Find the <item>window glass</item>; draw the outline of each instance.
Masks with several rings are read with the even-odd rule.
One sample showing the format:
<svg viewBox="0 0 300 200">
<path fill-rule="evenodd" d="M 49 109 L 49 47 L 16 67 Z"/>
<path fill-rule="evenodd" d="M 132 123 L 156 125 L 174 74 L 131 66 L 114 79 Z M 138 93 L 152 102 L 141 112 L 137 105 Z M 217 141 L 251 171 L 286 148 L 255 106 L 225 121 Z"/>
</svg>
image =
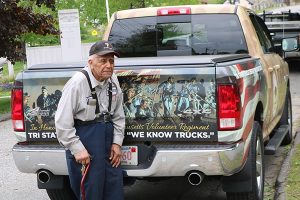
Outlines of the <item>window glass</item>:
<svg viewBox="0 0 300 200">
<path fill-rule="evenodd" d="M 163 24 L 158 24 L 157 27 L 158 31 L 157 33 L 158 53 L 157 51 L 158 56 L 169 55 L 192 55 L 191 40 L 192 33 L 191 28 L 191 23 L 167 23 Z"/>
<path fill-rule="evenodd" d="M 120 53 L 121 57 L 152 57 L 157 55 L 156 40 L 156 17 L 146 17 L 144 18 L 133 18 L 129 19 L 117 20 L 114 23 L 109 37 L 109 41 L 113 44 L 114 48 Z"/>
<path fill-rule="evenodd" d="M 255 18 L 258 22 L 258 23 L 260 26 L 261 27 L 263 36 L 266 42 L 267 47 L 268 51 L 268 52 L 272 52 L 273 50 L 273 44 L 272 39 L 270 35 L 270 33 L 267 27 L 261 18 L 257 16 L 255 16 Z"/>
<path fill-rule="evenodd" d="M 231 54 L 248 53 L 248 52 L 243 32 L 239 21 L 237 16 L 233 14 L 204 14 L 202 15 L 194 15 L 192 18 L 193 24 L 192 29 L 193 27 L 192 47 L 194 51 L 194 54 L 199 54 L 201 55 L 206 54 L 210 55 L 221 54 Z"/>
<path fill-rule="evenodd" d="M 150 17 L 136 18 L 117 20 L 113 24 L 109 39 L 109 40 L 121 55 L 121 57 L 173 56 L 194 55 L 206 55 L 229 54 L 237 54 L 248 53 L 248 51 L 240 23 L 237 16 L 233 14 L 201 14 L 197 15 L 192 15 L 190 20 L 182 22 L 170 22 L 167 20 L 157 20 L 158 17 Z M 165 23 L 157 23 L 157 21 L 162 21 Z M 172 20 L 172 17 L 167 16 L 170 18 L 164 18 Z"/>
<path fill-rule="evenodd" d="M 267 28 L 263 22 L 261 18 L 258 17 L 253 14 L 250 14 L 250 18 L 253 24 L 259 40 L 261 45 L 264 52 L 265 53 L 267 53 L 273 51 L 273 44 L 270 38 L 271 38 L 269 32 Z"/>
</svg>

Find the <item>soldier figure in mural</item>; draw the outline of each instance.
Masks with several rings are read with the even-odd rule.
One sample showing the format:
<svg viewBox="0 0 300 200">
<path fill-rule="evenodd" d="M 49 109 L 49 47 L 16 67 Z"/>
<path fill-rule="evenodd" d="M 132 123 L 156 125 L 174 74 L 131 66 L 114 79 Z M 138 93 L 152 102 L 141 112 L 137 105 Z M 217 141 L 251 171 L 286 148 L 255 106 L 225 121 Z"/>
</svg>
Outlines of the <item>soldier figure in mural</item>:
<svg viewBox="0 0 300 200">
<path fill-rule="evenodd" d="M 199 103 L 198 102 L 199 106 L 199 109 L 197 110 L 201 110 L 201 113 L 203 113 L 203 109 L 205 102 L 206 94 L 206 90 L 204 84 L 204 79 L 201 79 L 199 84 L 197 84 L 197 99 Z"/>
<path fill-rule="evenodd" d="M 56 90 L 54 94 L 49 94 L 47 89 L 46 86 L 42 86 L 41 91 L 42 89 L 42 94 L 39 95 L 36 101 L 37 103 L 37 107 L 39 107 L 39 113 L 41 117 L 42 123 L 46 123 L 49 124 L 54 123 L 54 117 L 57 106 L 62 93 L 61 92 L 60 90 Z"/>
<path fill-rule="evenodd" d="M 50 100 L 49 111 L 50 109 L 49 116 L 50 116 L 52 120 L 54 120 L 55 112 L 56 112 L 59 101 L 62 95 L 62 92 L 59 90 L 55 90 L 54 94 L 51 94 L 50 96 Z"/>
<path fill-rule="evenodd" d="M 210 95 L 215 96 L 215 92 L 216 88 L 215 89 L 215 84 L 214 80 L 211 80 L 207 90 L 207 95 L 208 95 L 212 94 Z"/>
<path fill-rule="evenodd" d="M 205 99 L 206 96 L 206 92 L 204 84 L 204 79 L 201 79 L 199 85 L 198 84 L 198 89 L 197 93 L 198 95 L 201 99 Z"/>
<path fill-rule="evenodd" d="M 201 110 L 202 107 L 200 101 L 198 94 L 199 90 L 199 86 L 197 82 L 195 77 L 193 77 L 190 81 L 188 87 L 190 93 L 190 97 L 189 99 L 191 104 L 190 108 L 192 113 L 194 114 L 198 114 Z"/>
<path fill-rule="evenodd" d="M 147 79 L 145 77 L 141 77 L 141 79 L 140 83 L 137 84 L 137 91 L 138 95 L 144 97 L 142 98 L 149 97 L 151 96 L 151 91 L 152 91 L 151 87 L 147 84 Z"/>
<path fill-rule="evenodd" d="M 209 114 L 215 111 L 216 107 L 215 98 L 215 90 L 216 90 L 214 81 L 212 80 L 211 79 L 210 84 L 207 89 L 206 95 L 203 106 L 203 113 Z"/>
<path fill-rule="evenodd" d="M 129 86 L 128 83 L 129 82 L 131 81 L 123 79 L 122 79 L 118 80 L 120 81 L 119 84 L 120 82 L 120 87 L 122 90 L 125 95 L 127 91 Z"/>
<path fill-rule="evenodd" d="M 124 97 L 124 111 L 126 116 L 132 118 L 134 118 L 136 113 L 137 107 L 140 104 L 137 101 L 136 91 L 134 87 L 133 86 L 129 86 Z"/>
<path fill-rule="evenodd" d="M 190 91 L 188 87 L 189 85 L 187 81 L 185 81 L 182 83 L 182 87 L 181 91 L 177 92 L 178 94 L 178 99 L 176 108 L 175 113 L 176 115 L 180 115 L 184 113 L 190 106 L 190 98 L 189 100 L 190 95 Z"/>
<path fill-rule="evenodd" d="M 135 115 L 136 118 L 139 119 L 144 119 L 153 118 L 153 113 L 149 106 L 149 100 L 147 99 L 143 99 L 142 98 L 141 103 L 137 108 L 137 111 Z"/>
<path fill-rule="evenodd" d="M 24 94 L 23 106 L 24 104 L 24 115 L 25 121 L 27 121 L 31 123 L 32 124 L 38 124 L 38 117 L 37 119 L 38 112 L 38 108 L 36 109 L 31 109 L 29 105 L 29 99 L 30 95 L 26 92 Z"/>
<path fill-rule="evenodd" d="M 170 117 L 172 113 L 172 109 L 174 105 L 173 97 L 175 94 L 175 88 L 174 77 L 170 76 L 169 76 L 167 80 L 167 81 L 162 82 L 158 87 L 157 90 L 162 90 L 161 99 L 163 101 L 164 111 L 164 116 L 166 117 Z"/>
<path fill-rule="evenodd" d="M 42 110 L 43 110 L 48 107 L 49 104 L 50 106 L 50 95 L 49 97 L 48 91 L 46 87 L 47 86 L 42 86 L 41 91 L 42 89 L 42 94 L 39 95 L 37 99 L 37 106 Z"/>
</svg>

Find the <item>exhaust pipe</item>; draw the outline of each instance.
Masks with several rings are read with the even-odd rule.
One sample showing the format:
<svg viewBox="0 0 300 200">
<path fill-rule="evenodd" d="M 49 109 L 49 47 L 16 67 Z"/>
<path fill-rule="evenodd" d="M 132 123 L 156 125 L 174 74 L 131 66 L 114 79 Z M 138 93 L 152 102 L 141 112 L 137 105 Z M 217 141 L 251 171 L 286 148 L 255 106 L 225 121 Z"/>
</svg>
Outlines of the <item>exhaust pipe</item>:
<svg viewBox="0 0 300 200">
<path fill-rule="evenodd" d="M 187 177 L 190 184 L 194 186 L 201 185 L 199 184 L 203 181 L 204 177 L 203 173 L 197 171 L 193 171 L 189 173 L 188 177 Z"/>
<path fill-rule="evenodd" d="M 41 189 L 52 189 L 56 190 L 57 189 L 61 189 L 65 188 L 66 183 L 69 183 L 68 178 L 67 176 L 59 175 L 54 175 L 51 171 L 43 169 L 42 169 L 37 172 L 37 180 L 38 188 Z"/>
<path fill-rule="evenodd" d="M 38 172 L 37 177 L 39 182 L 44 184 L 49 182 L 52 176 L 52 173 L 50 171 L 44 170 L 42 170 Z"/>
</svg>

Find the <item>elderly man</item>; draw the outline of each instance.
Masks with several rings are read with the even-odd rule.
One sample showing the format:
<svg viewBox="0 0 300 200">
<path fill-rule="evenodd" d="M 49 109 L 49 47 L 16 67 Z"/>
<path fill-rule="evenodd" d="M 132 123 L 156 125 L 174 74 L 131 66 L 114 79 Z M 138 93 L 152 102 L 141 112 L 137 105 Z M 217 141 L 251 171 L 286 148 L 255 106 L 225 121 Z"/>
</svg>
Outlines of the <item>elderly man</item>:
<svg viewBox="0 0 300 200">
<path fill-rule="evenodd" d="M 122 171 L 120 167 L 121 157 L 121 146 L 124 138 L 125 118 L 122 104 L 123 100 L 122 93 L 117 77 L 113 72 L 114 68 L 114 56 L 119 56 L 110 43 L 106 41 L 99 41 L 92 46 L 89 52 L 88 66 L 84 68 L 81 72 L 76 73 L 67 83 L 63 89 L 62 96 L 59 102 L 55 118 L 57 137 L 59 141 L 66 149 L 67 164 L 70 178 L 71 187 L 78 199 L 99 200 L 123 200 L 123 178 Z"/>
</svg>

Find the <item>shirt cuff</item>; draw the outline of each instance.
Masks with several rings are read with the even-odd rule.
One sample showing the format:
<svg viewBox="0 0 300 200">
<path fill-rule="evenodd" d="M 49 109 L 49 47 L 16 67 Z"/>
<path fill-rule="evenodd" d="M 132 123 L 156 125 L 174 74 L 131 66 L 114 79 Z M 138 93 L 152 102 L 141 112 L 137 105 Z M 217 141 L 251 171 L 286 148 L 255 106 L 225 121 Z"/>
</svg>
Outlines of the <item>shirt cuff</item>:
<svg viewBox="0 0 300 200">
<path fill-rule="evenodd" d="M 114 135 L 113 139 L 113 143 L 117 144 L 121 146 L 122 146 L 123 140 L 124 137 L 123 137 L 119 135 Z"/>
<path fill-rule="evenodd" d="M 86 149 L 85 148 L 81 141 L 79 140 L 75 142 L 69 147 L 69 149 L 73 155 L 82 151 Z"/>
</svg>

